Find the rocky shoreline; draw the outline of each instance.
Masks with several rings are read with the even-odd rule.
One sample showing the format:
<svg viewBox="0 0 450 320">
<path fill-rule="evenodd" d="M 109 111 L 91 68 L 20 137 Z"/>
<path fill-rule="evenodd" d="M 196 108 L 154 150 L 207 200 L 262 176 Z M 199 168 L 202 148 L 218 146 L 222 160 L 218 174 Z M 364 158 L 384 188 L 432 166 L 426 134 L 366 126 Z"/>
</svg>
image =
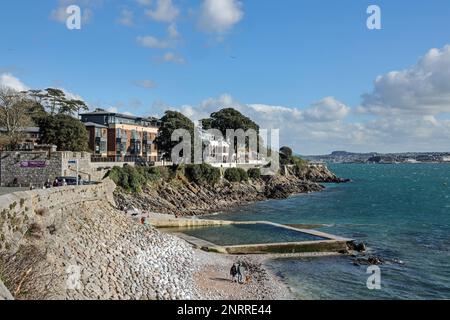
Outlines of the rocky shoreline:
<svg viewBox="0 0 450 320">
<path fill-rule="evenodd" d="M 129 194 L 119 191 L 115 193 L 116 207 L 105 199 L 91 200 L 61 207 L 57 210 L 60 217 L 58 223 L 48 224 L 48 211 L 39 211 L 28 228 L 17 251 L 12 255 L 0 254 L 0 269 L 3 281 L 15 299 L 36 300 L 68 299 L 73 300 L 126 300 L 227 299 L 231 300 L 250 299 L 292 299 L 287 286 L 264 267 L 263 260 L 269 257 L 220 255 L 196 250 L 184 240 L 133 220 L 120 207 L 134 206 L 143 210 L 169 214 L 190 215 L 204 214 L 251 202 L 269 199 L 283 199 L 294 193 L 321 191 L 324 187 L 318 182 L 343 182 L 329 171 L 309 172 L 308 178 L 290 175 L 271 177 L 252 182 L 235 184 L 224 182 L 214 187 L 198 186 L 183 180 L 173 183 L 161 183 L 158 188 L 147 188 L 140 194 Z M 250 283 L 243 285 L 232 283 L 229 278 L 229 269 L 235 261 L 241 261 L 247 266 Z"/>
<path fill-rule="evenodd" d="M 225 299 L 234 300 L 249 299 L 253 300 L 282 299 L 290 298 L 286 287 L 274 276 L 265 270 L 260 261 L 254 257 L 223 255 L 205 252 L 195 249 L 185 241 L 175 236 L 161 232 L 153 227 L 140 224 L 129 216 L 103 201 L 92 201 L 70 208 L 64 208 L 64 223 L 51 230 L 43 228 L 38 224 L 31 227 L 17 253 L 10 256 L 0 256 L 2 268 L 2 279 L 16 300 L 171 300 L 188 299 L 200 300 L 211 299 L 216 300 Z M 241 285 L 231 282 L 228 276 L 231 265 L 237 261 L 245 262 L 251 281 L 247 284 Z"/>
<path fill-rule="evenodd" d="M 242 183 L 231 183 L 225 180 L 214 186 L 208 185 L 200 185 L 181 179 L 169 182 L 162 181 L 145 188 L 139 193 L 127 193 L 118 189 L 115 193 L 115 200 L 119 208 L 135 208 L 141 210 L 181 216 L 190 216 L 203 215 L 223 211 L 239 206 L 255 202 L 271 199 L 287 199 L 290 195 L 322 191 L 326 188 L 320 183 L 340 183 L 349 181 L 337 177 L 324 166 L 306 168 L 301 174 L 290 174 L 264 177 L 260 179 Z"/>
</svg>

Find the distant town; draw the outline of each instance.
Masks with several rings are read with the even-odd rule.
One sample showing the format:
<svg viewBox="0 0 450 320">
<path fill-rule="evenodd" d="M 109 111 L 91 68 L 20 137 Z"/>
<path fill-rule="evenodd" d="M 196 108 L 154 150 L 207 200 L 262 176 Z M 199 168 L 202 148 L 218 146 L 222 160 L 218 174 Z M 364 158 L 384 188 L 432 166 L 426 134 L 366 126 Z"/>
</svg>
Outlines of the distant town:
<svg viewBox="0 0 450 320">
<path fill-rule="evenodd" d="M 375 152 L 371 153 L 355 153 L 344 151 L 335 151 L 328 155 L 304 156 L 301 157 L 312 162 L 335 163 L 376 163 L 383 164 L 406 163 L 450 163 L 450 152 L 419 152 L 397 153 L 388 153 L 384 154 Z"/>
</svg>

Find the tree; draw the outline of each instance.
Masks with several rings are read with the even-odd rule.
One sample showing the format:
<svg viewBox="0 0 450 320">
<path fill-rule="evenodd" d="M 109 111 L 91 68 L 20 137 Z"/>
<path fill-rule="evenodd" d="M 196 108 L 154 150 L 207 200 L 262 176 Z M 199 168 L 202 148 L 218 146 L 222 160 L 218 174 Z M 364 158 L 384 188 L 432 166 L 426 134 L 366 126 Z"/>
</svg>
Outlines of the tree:
<svg viewBox="0 0 450 320">
<path fill-rule="evenodd" d="M 10 144 L 10 139 L 4 134 L 0 134 L 0 150 L 3 150 L 7 148 Z"/>
<path fill-rule="evenodd" d="M 41 105 L 48 109 L 51 115 L 60 114 L 64 114 L 71 115 L 75 114 L 79 115 L 81 110 L 89 110 L 85 102 L 77 99 L 69 99 L 63 90 L 52 88 L 48 88 L 44 91 L 40 90 L 30 90 L 27 92 L 29 96 L 33 98 L 36 103 Z"/>
<path fill-rule="evenodd" d="M 212 113 L 209 119 L 203 119 L 202 124 L 204 129 L 218 129 L 226 139 L 227 130 L 237 130 L 241 129 L 245 132 L 251 129 L 255 130 L 258 135 L 257 138 L 258 147 L 263 144 L 261 137 L 259 137 L 259 125 L 238 111 L 232 108 L 226 108 L 214 113 Z M 240 146 L 233 141 L 229 141 L 234 145 L 234 151 L 237 153 Z M 249 147 L 249 142 L 250 141 L 246 140 L 245 144 L 247 149 Z M 263 152 L 265 150 L 259 150 L 259 152 Z"/>
<path fill-rule="evenodd" d="M 155 141 L 157 148 L 162 152 L 164 159 L 168 160 L 172 159 L 171 158 L 172 149 L 180 142 L 172 142 L 171 139 L 173 132 L 178 129 L 184 129 L 190 132 L 191 138 L 191 142 L 193 142 L 194 136 L 194 123 L 188 118 L 179 112 L 173 111 L 166 111 L 164 116 L 161 119 L 162 123 L 162 127 L 160 128 L 159 133 Z"/>
<path fill-rule="evenodd" d="M 62 90 L 53 88 L 49 88 L 45 89 L 46 93 L 43 98 L 49 105 L 50 110 L 50 114 L 53 115 L 55 114 L 57 110 L 58 110 L 65 105 L 64 104 L 66 101 L 65 94 Z"/>
<path fill-rule="evenodd" d="M 280 153 L 279 151 L 280 156 L 281 164 L 286 164 L 289 162 L 293 155 L 293 152 L 291 148 L 286 146 L 284 146 L 280 148 Z"/>
<path fill-rule="evenodd" d="M 284 146 L 279 150 L 280 160 L 280 164 L 283 165 L 293 165 L 298 173 L 298 171 L 299 171 L 306 166 L 307 166 L 308 162 L 298 156 L 294 155 L 294 154 L 291 148 L 286 146 Z"/>
<path fill-rule="evenodd" d="M 14 149 L 21 139 L 23 129 L 33 123 L 29 115 L 30 114 L 29 103 L 24 94 L 8 88 L 0 88 L 0 126 L 4 132 L 3 144 L 4 142 Z"/>
<path fill-rule="evenodd" d="M 76 119 L 71 116 L 62 114 L 56 115 L 49 115 L 41 120 L 39 124 L 41 131 L 41 138 L 40 142 L 44 144 L 49 144 L 56 145 L 60 151 L 74 151 L 79 152 L 84 151 L 88 151 L 88 137 L 86 129 L 83 123 L 77 119 Z"/>
<path fill-rule="evenodd" d="M 202 120 L 202 123 L 205 129 L 210 129 L 212 128 L 220 130 L 225 138 L 227 129 L 231 129 L 235 130 L 242 129 L 245 131 L 252 129 L 259 133 L 259 126 L 253 121 L 238 111 L 232 108 L 227 108 L 211 114 L 210 118 Z"/>
<path fill-rule="evenodd" d="M 74 99 L 70 100 L 67 100 L 60 110 L 60 113 L 67 114 L 71 114 L 76 113 L 78 117 L 79 116 L 81 110 L 86 111 L 89 109 L 85 102 L 80 100 Z"/>
</svg>

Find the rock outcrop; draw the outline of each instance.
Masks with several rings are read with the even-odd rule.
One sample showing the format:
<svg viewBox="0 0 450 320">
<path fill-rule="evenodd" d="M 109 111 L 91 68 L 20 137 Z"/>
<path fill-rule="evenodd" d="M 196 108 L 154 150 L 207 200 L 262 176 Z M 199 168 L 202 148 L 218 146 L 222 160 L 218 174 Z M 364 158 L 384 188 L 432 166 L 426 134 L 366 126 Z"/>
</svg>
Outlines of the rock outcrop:
<svg viewBox="0 0 450 320">
<path fill-rule="evenodd" d="M 299 175 L 290 174 L 265 177 L 259 180 L 242 183 L 231 183 L 225 180 L 215 186 L 191 183 L 184 179 L 168 182 L 161 182 L 146 188 L 138 194 L 132 194 L 117 190 L 115 194 L 115 199 L 119 208 L 135 208 L 146 211 L 170 214 L 175 214 L 179 216 L 189 216 L 202 215 L 222 211 L 241 205 L 269 199 L 285 199 L 292 195 L 297 194 L 323 191 L 324 187 L 318 183 L 338 183 L 346 181 L 335 175 L 324 166 L 318 167 L 308 167 Z"/>
<path fill-rule="evenodd" d="M 332 172 L 324 165 L 313 165 L 305 168 L 299 173 L 297 174 L 301 179 L 310 181 L 318 183 L 345 183 L 351 181 L 348 179 L 344 179 L 339 177 Z"/>
</svg>

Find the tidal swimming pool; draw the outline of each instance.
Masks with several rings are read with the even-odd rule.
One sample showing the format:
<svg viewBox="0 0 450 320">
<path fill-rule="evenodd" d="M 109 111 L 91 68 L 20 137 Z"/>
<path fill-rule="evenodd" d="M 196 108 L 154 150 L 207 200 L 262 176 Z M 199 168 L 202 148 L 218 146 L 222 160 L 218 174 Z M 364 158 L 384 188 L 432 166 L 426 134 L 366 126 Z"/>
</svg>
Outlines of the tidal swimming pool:
<svg viewBox="0 0 450 320">
<path fill-rule="evenodd" d="M 202 227 L 188 228 L 177 228 L 176 231 L 197 238 L 222 246 L 249 245 L 257 244 L 280 243 L 288 243 L 312 241 L 330 240 L 325 238 L 295 230 L 270 224 L 258 223 L 253 223 L 251 224 L 235 224 L 223 226 Z"/>
</svg>

